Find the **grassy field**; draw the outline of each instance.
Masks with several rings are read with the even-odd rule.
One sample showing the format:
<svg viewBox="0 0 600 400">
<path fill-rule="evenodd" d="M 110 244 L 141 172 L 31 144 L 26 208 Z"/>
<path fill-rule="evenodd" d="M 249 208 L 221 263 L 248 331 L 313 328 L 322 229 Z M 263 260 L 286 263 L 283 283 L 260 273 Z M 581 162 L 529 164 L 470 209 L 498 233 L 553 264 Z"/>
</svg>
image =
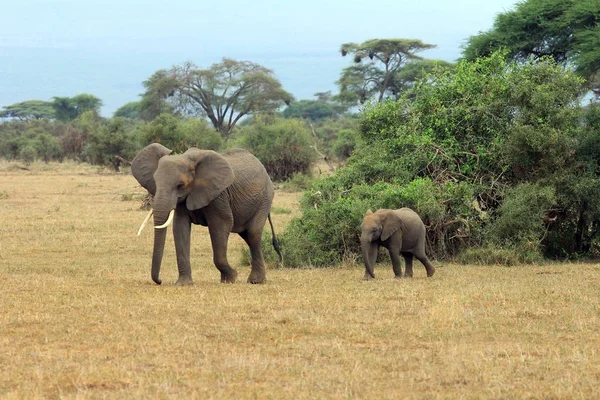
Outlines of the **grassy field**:
<svg viewBox="0 0 600 400">
<path fill-rule="evenodd" d="M 425 279 L 425 269 L 417 262 L 414 280 L 394 280 L 390 265 L 377 265 L 377 281 L 362 282 L 362 267 L 355 265 L 325 269 L 269 269 L 267 285 L 245 285 L 249 266 L 239 267 L 241 281 L 232 285 L 220 285 L 218 271 L 214 268 L 206 228 L 193 229 L 192 266 L 196 286 L 174 287 L 177 277 L 173 244 L 168 241 L 162 270 L 163 286 L 157 286 L 149 280 L 153 230 L 147 228 L 139 238 L 135 234 L 146 212 L 138 209 L 143 192 L 131 175 L 117 175 L 88 166 L 34 164 L 26 171 L 2 161 L 0 173 L 0 398 L 269 398 L 278 399 L 359 398 L 388 399 L 411 398 L 565 398 L 600 399 L 600 264 L 558 264 L 509 268 L 441 265 L 433 279 Z M 279 232 L 297 213 L 298 194 L 276 192 L 274 222 Z M 232 265 L 241 258 L 242 240 L 232 236 L 230 250 Z"/>
</svg>

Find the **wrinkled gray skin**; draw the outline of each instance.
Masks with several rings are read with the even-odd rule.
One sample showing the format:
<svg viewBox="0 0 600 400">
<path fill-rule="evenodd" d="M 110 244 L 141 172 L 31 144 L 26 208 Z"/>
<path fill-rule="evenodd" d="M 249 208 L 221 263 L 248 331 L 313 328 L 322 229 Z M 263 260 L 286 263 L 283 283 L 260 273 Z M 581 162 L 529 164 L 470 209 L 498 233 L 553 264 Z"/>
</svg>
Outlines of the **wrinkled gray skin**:
<svg viewBox="0 0 600 400">
<path fill-rule="evenodd" d="M 229 264 L 227 258 L 228 237 L 231 232 L 238 233 L 247 243 L 251 251 L 252 265 L 248 283 L 266 283 L 266 278 L 261 239 L 263 229 L 270 212 L 274 191 L 273 185 L 263 165 L 251 153 L 241 149 L 233 149 L 221 155 L 213 151 L 191 148 L 181 155 L 170 155 L 171 151 L 157 142 L 142 149 L 132 162 L 132 172 L 137 181 L 154 196 L 153 209 L 154 225 L 159 226 L 165 223 L 171 210 L 175 210 L 173 232 L 179 276 L 176 285 L 193 284 L 190 261 L 190 236 L 192 223 L 208 227 L 212 245 L 214 263 L 221 274 L 221 283 L 234 283 L 238 274 Z M 161 285 L 159 276 L 166 236 L 166 229 L 155 229 L 151 275 L 154 282 Z M 277 241 L 273 231 L 273 243 L 279 253 Z"/>
<path fill-rule="evenodd" d="M 423 263 L 427 271 L 427 277 L 434 276 L 435 269 L 427 257 L 425 251 L 425 227 L 420 217 L 412 210 L 408 208 L 402 208 L 397 210 L 379 209 L 374 214 L 371 210 L 367 211 L 361 224 L 361 243 L 363 258 L 365 265 L 365 274 L 363 280 L 375 279 L 373 269 L 380 245 L 387 248 L 391 259 L 394 273 L 397 278 L 402 278 L 400 259 L 401 254 L 404 258 L 406 263 L 404 277 L 413 277 L 412 262 L 413 256 Z"/>
</svg>

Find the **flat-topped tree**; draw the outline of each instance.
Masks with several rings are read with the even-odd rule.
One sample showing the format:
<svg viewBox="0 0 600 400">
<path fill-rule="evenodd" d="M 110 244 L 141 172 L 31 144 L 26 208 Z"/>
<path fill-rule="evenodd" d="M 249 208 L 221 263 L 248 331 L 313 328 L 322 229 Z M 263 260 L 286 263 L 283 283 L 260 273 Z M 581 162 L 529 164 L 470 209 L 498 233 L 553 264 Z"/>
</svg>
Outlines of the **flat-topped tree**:
<svg viewBox="0 0 600 400">
<path fill-rule="evenodd" d="M 339 99 L 347 103 L 364 103 L 367 99 L 376 98 L 378 102 L 382 102 L 386 97 L 397 96 L 399 88 L 394 87 L 394 77 L 405 64 L 412 60 L 421 60 L 422 58 L 414 53 L 436 47 L 434 45 L 425 43 L 416 39 L 371 39 L 360 44 L 354 43 L 345 43 L 340 47 L 341 56 L 352 55 L 355 64 L 343 70 L 340 78 L 337 82 L 340 88 Z"/>
<path fill-rule="evenodd" d="M 173 107 L 175 111 L 185 115 L 207 117 L 224 139 L 228 139 L 236 124 L 242 117 L 259 112 L 272 112 L 293 99 L 292 95 L 284 90 L 272 71 L 258 64 L 247 61 L 240 61 L 224 58 L 220 63 L 216 63 L 207 69 L 201 69 L 189 62 L 173 67 L 167 71 L 163 70 L 156 72 L 164 79 L 151 79 L 145 82 L 147 91 L 145 95 L 151 93 L 156 93 L 153 82 L 160 84 L 169 81 L 170 85 L 169 90 L 162 90 L 162 94 Z"/>
<path fill-rule="evenodd" d="M 46 118 L 51 119 L 55 118 L 55 113 L 51 103 L 49 102 L 38 100 L 30 100 L 18 103 L 2 107 L 4 108 L 0 111 L 0 118 L 12 118 L 20 120 L 42 119 Z"/>
</svg>

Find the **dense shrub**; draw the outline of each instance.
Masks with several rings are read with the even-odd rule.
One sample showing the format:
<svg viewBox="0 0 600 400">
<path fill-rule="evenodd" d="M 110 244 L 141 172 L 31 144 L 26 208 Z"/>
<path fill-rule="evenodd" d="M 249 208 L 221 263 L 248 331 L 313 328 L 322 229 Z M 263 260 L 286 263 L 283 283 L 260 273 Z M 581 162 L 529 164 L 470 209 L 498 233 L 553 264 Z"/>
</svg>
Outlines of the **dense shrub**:
<svg viewBox="0 0 600 400">
<path fill-rule="evenodd" d="M 599 111 L 592 107 L 584 115 L 579 104 L 581 79 L 546 59 L 518 64 L 506 62 L 503 53 L 496 53 L 489 58 L 470 63 L 461 61 L 454 72 L 440 70 L 418 83 L 401 99 L 367 107 L 359 117 L 360 135 L 365 144 L 357 149 L 335 176 L 318 181 L 304 196 L 302 203 L 302 217 L 294 220 L 282 239 L 297 255 L 287 264 L 306 265 L 327 265 L 359 256 L 358 225 L 366 209 L 411 207 L 421 215 L 428 228 L 429 251 L 435 258 L 451 258 L 468 248 L 500 248 L 505 252 L 496 259 L 532 261 L 543 252 L 546 256 L 586 254 L 596 237 L 600 220 L 600 203 L 590 201 L 600 195 L 600 185 L 597 178 L 600 162 Z"/>
<path fill-rule="evenodd" d="M 30 163 L 37 159 L 47 162 L 54 160 L 60 160 L 65 156 L 59 144 L 59 136 L 63 134 L 67 129 L 65 124 L 46 120 L 32 120 L 30 121 L 11 121 L 0 124 L 0 156 L 10 159 L 20 159 L 25 162 Z"/>
<path fill-rule="evenodd" d="M 101 124 L 95 129 L 88 132 L 88 137 L 87 144 L 84 151 L 87 156 L 88 161 L 97 165 L 116 165 L 116 155 L 129 160 L 133 159 L 138 149 L 136 142 L 131 130 L 129 121 L 120 117 L 112 118 L 107 124 Z"/>
<path fill-rule="evenodd" d="M 264 165 L 272 179 L 278 181 L 286 180 L 298 173 L 308 173 L 311 163 L 316 159 L 316 153 L 312 147 L 314 143 L 310 129 L 303 120 L 271 118 L 263 116 L 254 118 L 253 123 L 243 127 L 233 145 L 245 148 L 254 154 Z"/>
<path fill-rule="evenodd" d="M 333 144 L 333 153 L 338 159 L 343 160 L 347 159 L 357 147 L 359 145 L 360 139 L 359 133 L 356 131 L 348 129 L 344 129 L 338 133 L 337 138 Z"/>
<path fill-rule="evenodd" d="M 196 147 L 211 150 L 219 150 L 223 144 L 221 137 L 217 131 L 210 126 L 206 120 L 200 119 L 182 119 L 167 113 L 163 113 L 156 117 L 152 122 L 144 124 L 139 127 L 139 134 L 142 147 L 152 143 L 160 143 L 177 153 L 182 153 L 191 147 Z"/>
</svg>

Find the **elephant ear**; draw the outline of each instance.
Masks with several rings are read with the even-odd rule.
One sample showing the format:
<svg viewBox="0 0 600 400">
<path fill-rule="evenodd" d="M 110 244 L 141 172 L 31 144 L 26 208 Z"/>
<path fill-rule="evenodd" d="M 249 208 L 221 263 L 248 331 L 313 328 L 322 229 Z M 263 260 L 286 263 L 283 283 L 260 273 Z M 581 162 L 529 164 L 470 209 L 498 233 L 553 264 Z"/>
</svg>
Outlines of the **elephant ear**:
<svg viewBox="0 0 600 400">
<path fill-rule="evenodd" d="M 403 221 L 394 211 L 390 210 L 385 210 L 387 211 L 382 212 L 382 224 L 383 226 L 381 235 L 380 240 L 384 241 L 388 239 L 392 235 L 399 230 L 403 229 Z"/>
<path fill-rule="evenodd" d="M 192 189 L 186 200 L 186 207 L 190 210 L 200 209 L 207 205 L 229 186 L 234 182 L 234 173 L 228 161 L 222 155 L 210 150 L 202 150 L 195 148 L 191 148 L 184 153 L 195 166 L 195 175 Z"/>
<path fill-rule="evenodd" d="M 140 151 L 133 160 L 131 164 L 131 170 L 133 175 L 143 188 L 144 187 L 150 194 L 155 195 L 156 189 L 156 185 L 153 176 L 158 166 L 158 163 L 161 158 L 172 153 L 173 151 L 158 143 L 154 143 L 149 145 Z"/>
</svg>

